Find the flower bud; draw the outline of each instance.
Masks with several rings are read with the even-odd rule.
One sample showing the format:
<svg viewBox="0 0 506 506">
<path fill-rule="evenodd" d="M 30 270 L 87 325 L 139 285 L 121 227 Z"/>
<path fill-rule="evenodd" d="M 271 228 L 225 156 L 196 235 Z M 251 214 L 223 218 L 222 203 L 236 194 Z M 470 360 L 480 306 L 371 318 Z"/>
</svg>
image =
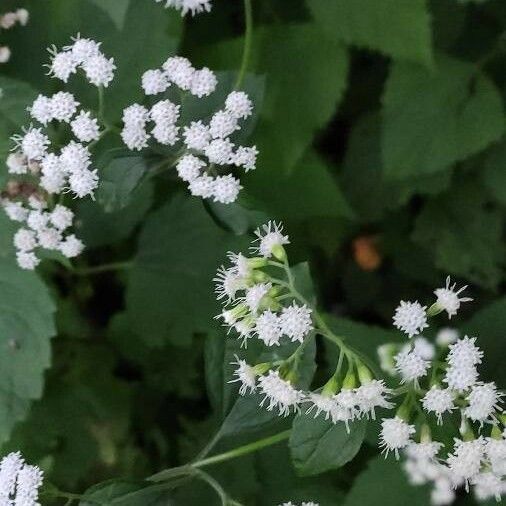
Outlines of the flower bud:
<svg viewBox="0 0 506 506">
<path fill-rule="evenodd" d="M 343 381 L 342 389 L 351 389 L 355 388 L 357 383 L 356 379 L 356 375 L 355 375 L 353 366 L 350 366 L 350 367 Z"/>
<path fill-rule="evenodd" d="M 334 395 L 338 391 L 339 387 L 339 382 L 336 376 L 334 374 L 327 382 L 323 387 L 322 390 L 321 395 L 323 396 L 330 397 Z"/>
<path fill-rule="evenodd" d="M 367 367 L 361 362 L 359 362 L 357 366 L 357 371 L 359 379 L 360 384 L 365 384 L 370 383 L 373 379 L 373 377 L 368 367 Z"/>
<path fill-rule="evenodd" d="M 285 262 L 287 258 L 286 252 L 284 248 L 281 244 L 275 244 L 272 248 L 272 255 L 278 260 L 282 262 Z"/>
</svg>

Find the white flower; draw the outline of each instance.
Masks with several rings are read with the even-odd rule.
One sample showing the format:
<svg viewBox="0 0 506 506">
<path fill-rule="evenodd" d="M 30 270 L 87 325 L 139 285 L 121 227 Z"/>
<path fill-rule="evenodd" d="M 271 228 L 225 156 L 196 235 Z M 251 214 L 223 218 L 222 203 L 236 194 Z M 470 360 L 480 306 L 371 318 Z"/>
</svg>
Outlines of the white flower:
<svg viewBox="0 0 506 506">
<path fill-rule="evenodd" d="M 75 73 L 79 63 L 71 52 L 57 52 L 55 47 L 49 50 L 52 56 L 51 63 L 48 65 L 49 69 L 48 75 L 61 80 L 66 83 L 71 75 Z"/>
<path fill-rule="evenodd" d="M 227 97 L 225 103 L 225 107 L 227 111 L 231 114 L 237 119 L 245 119 L 252 114 L 253 105 L 251 101 L 246 93 L 241 91 L 232 91 Z"/>
<path fill-rule="evenodd" d="M 52 100 L 44 95 L 39 94 L 29 109 L 31 117 L 36 120 L 42 124 L 45 125 L 53 119 Z"/>
<path fill-rule="evenodd" d="M 406 447 L 410 442 L 411 435 L 413 435 L 416 431 L 414 426 L 409 424 L 397 416 L 395 418 L 387 419 L 383 419 L 381 424 L 380 441 L 379 445 L 386 457 L 390 451 L 394 452 L 397 459 L 399 458 L 399 450 Z"/>
<path fill-rule="evenodd" d="M 334 397 L 339 407 L 347 411 L 346 419 L 350 420 L 354 420 L 360 413 L 357 407 L 357 400 L 356 391 L 352 389 L 342 388 Z"/>
<path fill-rule="evenodd" d="M 387 343 L 382 345 L 378 346 L 377 350 L 377 354 L 379 359 L 381 369 L 385 372 L 392 376 L 396 375 L 396 371 L 394 361 L 394 356 L 397 351 L 397 346 L 393 343 Z"/>
<path fill-rule="evenodd" d="M 469 404 L 464 411 L 465 416 L 474 421 L 480 422 L 482 423 L 491 417 L 499 407 L 500 399 L 503 395 L 502 393 L 498 392 L 495 383 L 492 382 L 488 383 L 482 383 L 474 385 L 467 397 L 467 400 Z"/>
<path fill-rule="evenodd" d="M 356 389 L 356 400 L 357 406 L 361 414 L 365 414 L 369 417 L 370 415 L 373 420 L 375 419 L 375 408 L 380 407 L 388 409 L 392 408 L 393 404 L 388 401 L 386 397 L 392 394 L 392 390 L 386 387 L 383 380 L 372 380 L 367 383 L 365 383 Z"/>
<path fill-rule="evenodd" d="M 442 424 L 442 416 L 445 412 L 449 412 L 454 409 L 454 397 L 451 391 L 447 389 L 441 389 L 436 386 L 432 386 L 431 390 L 428 390 L 422 400 L 423 409 L 429 413 L 433 412 L 437 418 L 438 424 Z"/>
<path fill-rule="evenodd" d="M 305 305 L 300 306 L 293 302 L 292 305 L 283 308 L 280 318 L 281 329 L 282 333 L 286 335 L 294 342 L 298 341 L 303 342 L 304 338 L 313 328 L 311 316 L 312 310 Z"/>
<path fill-rule="evenodd" d="M 46 249 L 53 250 L 58 250 L 62 237 L 61 232 L 56 229 L 52 228 L 45 227 L 38 230 L 37 235 L 38 242 L 40 246 Z"/>
<path fill-rule="evenodd" d="M 180 114 L 180 106 L 173 103 L 168 99 L 166 100 L 162 100 L 154 104 L 151 109 L 149 113 L 150 118 L 156 123 L 162 122 L 175 124 L 179 118 Z"/>
<path fill-rule="evenodd" d="M 205 147 L 204 151 L 210 162 L 220 165 L 224 165 L 229 164 L 233 152 L 234 144 L 228 139 L 214 139 Z"/>
<path fill-rule="evenodd" d="M 201 121 L 194 121 L 190 123 L 190 126 L 184 128 L 183 132 L 184 142 L 187 148 L 198 151 L 204 151 L 208 145 L 211 139 L 211 135 L 208 126 L 204 125 Z"/>
<path fill-rule="evenodd" d="M 109 59 L 102 54 L 96 54 L 98 55 L 92 56 L 82 63 L 82 67 L 85 72 L 86 76 L 90 83 L 94 84 L 96 86 L 108 87 L 109 83 L 114 79 L 114 71 L 116 68 L 113 57 Z"/>
<path fill-rule="evenodd" d="M 64 256 L 68 258 L 72 258 L 77 256 L 83 251 L 84 247 L 83 243 L 79 239 L 75 237 L 72 233 L 71 235 L 67 236 L 65 240 L 60 243 L 59 249 Z"/>
<path fill-rule="evenodd" d="M 18 222 L 24 222 L 27 218 L 29 211 L 25 208 L 23 206 L 20 202 L 12 202 L 8 201 L 3 203 L 3 207 L 6 213 L 10 220 Z"/>
<path fill-rule="evenodd" d="M 85 170 L 77 171 L 73 172 L 69 177 L 69 183 L 71 191 L 75 194 L 76 197 L 81 198 L 89 195 L 93 197 L 94 191 L 98 186 L 98 180 L 97 169 L 93 170 L 83 169 Z"/>
<path fill-rule="evenodd" d="M 16 496 L 12 506 L 35 506 L 39 505 L 38 500 L 38 490 L 43 482 L 43 473 L 37 466 L 25 465 L 20 470 L 17 477 Z"/>
<path fill-rule="evenodd" d="M 224 138 L 230 136 L 234 132 L 239 129 L 237 119 L 232 116 L 229 112 L 225 111 L 217 111 L 212 117 L 209 126 L 211 135 L 213 139 L 220 138 Z"/>
<path fill-rule="evenodd" d="M 165 72 L 159 69 L 155 69 L 146 71 L 142 76 L 142 87 L 146 95 L 154 95 L 165 92 L 170 85 L 171 84 L 168 79 Z"/>
<path fill-rule="evenodd" d="M 279 341 L 282 335 L 279 316 L 269 310 L 267 310 L 257 317 L 255 322 L 254 331 L 257 336 L 266 346 L 279 345 Z"/>
<path fill-rule="evenodd" d="M 409 458 L 419 460 L 434 460 L 439 451 L 444 445 L 439 442 L 432 441 L 428 442 L 419 442 L 421 443 L 410 442 L 405 449 L 405 453 Z"/>
<path fill-rule="evenodd" d="M 0 63 L 4 63 L 8 62 L 11 56 L 11 52 L 9 48 L 6 46 L 0 46 Z"/>
<path fill-rule="evenodd" d="M 60 204 L 57 204 L 52 211 L 49 218 L 51 222 L 57 229 L 62 231 L 66 229 L 71 226 L 74 215 L 71 209 L 67 207 Z"/>
<path fill-rule="evenodd" d="M 288 236 L 282 234 L 283 226 L 281 223 L 277 223 L 273 221 L 269 221 L 269 222 L 256 229 L 255 234 L 258 237 L 252 242 L 258 242 L 258 245 L 250 248 L 252 252 L 257 253 L 265 258 L 270 258 L 275 248 L 289 244 L 289 240 Z"/>
<path fill-rule="evenodd" d="M 35 269 L 41 261 L 37 257 L 33 252 L 29 252 L 19 251 L 16 255 L 17 263 L 22 269 L 31 270 Z"/>
<path fill-rule="evenodd" d="M 443 310 L 447 312 L 449 319 L 456 314 L 462 302 L 472 301 L 474 299 L 467 297 L 459 298 L 459 294 L 467 288 L 467 285 L 455 291 L 456 284 L 451 285 L 451 280 L 449 275 L 446 279 L 446 286 L 443 288 L 439 288 L 434 291 L 437 298 L 436 305 Z"/>
<path fill-rule="evenodd" d="M 101 55 L 100 47 L 101 43 L 99 43 L 91 39 L 82 38 L 78 35 L 77 37 L 72 37 L 73 44 L 69 46 L 65 46 L 63 49 L 70 52 L 75 61 L 81 64 L 87 61 L 93 57 Z"/>
<path fill-rule="evenodd" d="M 90 111 L 81 111 L 78 115 L 71 123 L 71 127 L 72 131 L 78 140 L 82 142 L 90 142 L 94 140 L 98 140 L 100 137 L 100 131 L 97 119 L 91 117 Z"/>
<path fill-rule="evenodd" d="M 79 104 L 71 93 L 61 91 L 55 94 L 51 99 L 51 105 L 52 115 L 54 119 L 65 122 L 69 122 L 74 115 L 76 111 Z"/>
<path fill-rule="evenodd" d="M 413 344 L 413 351 L 419 355 L 419 356 L 425 360 L 430 360 L 434 359 L 436 352 L 434 345 L 423 336 L 419 336 L 414 339 Z"/>
<path fill-rule="evenodd" d="M 449 366 L 446 371 L 443 381 L 447 384 L 450 389 L 458 391 L 462 391 L 468 389 L 476 383 L 478 379 L 478 372 L 475 366 L 471 365 L 463 364 L 461 365 Z"/>
<path fill-rule="evenodd" d="M 20 228 L 15 234 L 13 239 L 14 245 L 18 250 L 27 252 L 33 250 L 37 245 L 37 240 L 34 231 L 23 228 Z"/>
<path fill-rule="evenodd" d="M 178 175 L 183 181 L 190 182 L 199 177 L 201 173 L 201 169 L 205 167 L 206 163 L 194 155 L 188 154 L 180 159 L 176 166 L 176 168 Z"/>
<path fill-rule="evenodd" d="M 409 302 L 401 301 L 399 306 L 396 309 L 393 319 L 395 327 L 407 334 L 409 338 L 422 332 L 423 329 L 428 327 L 426 311 L 426 306 L 421 306 L 417 301 L 413 302 Z"/>
<path fill-rule="evenodd" d="M 4 501 L 14 495 L 15 491 L 17 475 L 25 463 L 19 451 L 15 453 L 11 453 L 4 457 L 2 459 L 0 463 L 0 499 Z"/>
<path fill-rule="evenodd" d="M 229 204 L 235 202 L 242 187 L 239 180 L 235 178 L 230 174 L 222 176 L 217 176 L 214 181 L 213 188 L 213 193 L 212 193 L 214 202 L 219 202 L 223 204 Z"/>
<path fill-rule="evenodd" d="M 261 393 L 264 397 L 259 405 L 262 406 L 267 403 L 266 409 L 270 411 L 277 407 L 280 416 L 288 416 L 291 410 L 298 413 L 300 404 L 304 397 L 302 392 L 294 388 L 289 381 L 286 381 L 279 377 L 279 372 L 270 370 L 267 374 L 259 377 L 258 381 L 258 385 Z"/>
<path fill-rule="evenodd" d="M 190 89 L 191 94 L 200 98 L 204 96 L 208 96 L 215 91 L 217 83 L 217 79 L 215 75 L 211 70 L 206 67 L 202 68 L 202 69 L 194 71 L 191 82 Z"/>
<path fill-rule="evenodd" d="M 463 480 L 466 484 L 466 490 L 468 487 L 468 482 L 476 476 L 480 470 L 485 448 L 484 440 L 481 438 L 469 441 L 463 441 L 455 439 L 454 453 L 449 455 L 447 459 L 447 463 L 452 481 L 457 484 Z"/>
<path fill-rule="evenodd" d="M 506 475 L 506 439 L 501 439 L 487 438 L 485 445 L 485 452 L 488 459 L 492 468 L 493 472 L 501 476 Z"/>
<path fill-rule="evenodd" d="M 160 144 L 172 146 L 178 141 L 179 128 L 172 123 L 165 121 L 161 122 L 157 122 L 155 126 L 152 131 L 152 135 Z"/>
<path fill-rule="evenodd" d="M 47 153 L 47 147 L 50 143 L 49 138 L 44 134 L 40 128 L 36 128 L 30 127 L 23 136 L 15 135 L 13 139 L 19 147 L 20 146 L 23 153 L 29 160 L 40 160 Z"/>
<path fill-rule="evenodd" d="M 40 179 L 40 186 L 45 189 L 49 193 L 60 193 L 64 188 L 66 181 L 66 175 L 61 166 L 60 159 L 57 155 L 49 153 L 40 162 L 42 175 Z"/>
<path fill-rule="evenodd" d="M 166 75 L 169 81 L 171 81 L 183 90 L 190 90 L 195 70 L 188 59 L 178 56 L 168 58 L 163 65 L 163 69 L 166 71 Z"/>
<path fill-rule="evenodd" d="M 144 127 L 138 126 L 125 126 L 121 133 L 122 140 L 129 149 L 139 151 L 147 147 L 148 147 L 148 141 L 150 137 L 147 133 Z"/>
<path fill-rule="evenodd" d="M 226 269 L 222 265 L 218 270 L 213 282 L 215 283 L 215 292 L 217 300 L 220 300 L 226 298 L 228 303 L 235 300 L 237 291 L 245 289 L 247 285 L 245 279 L 241 276 L 233 269 Z"/>
<path fill-rule="evenodd" d="M 47 206 L 47 202 L 40 196 L 35 193 L 34 193 L 29 196 L 28 201 L 29 206 L 33 209 L 36 210 L 40 211 L 44 210 Z"/>
<path fill-rule="evenodd" d="M 249 147 L 239 146 L 236 151 L 232 156 L 231 163 L 239 167 L 243 167 L 245 170 L 247 172 L 256 168 L 256 160 L 258 153 L 256 146 Z"/>
<path fill-rule="evenodd" d="M 506 494 L 506 483 L 502 481 L 501 477 L 491 472 L 482 472 L 474 477 L 471 482 L 474 486 L 474 492 L 475 496 L 479 501 L 483 501 L 495 498 L 497 502 L 501 501 L 502 494 Z"/>
<path fill-rule="evenodd" d="M 165 1 L 165 7 L 172 7 L 176 9 L 181 11 L 181 16 L 186 15 L 189 11 L 193 15 L 203 12 L 209 12 L 211 9 L 211 0 L 154 0 L 157 2 L 161 2 Z"/>
<path fill-rule="evenodd" d="M 335 413 L 338 408 L 337 403 L 334 396 L 329 396 L 320 394 L 318 393 L 312 392 L 306 396 L 305 401 L 311 403 L 310 407 L 307 409 L 306 414 L 310 414 L 315 410 L 314 418 L 317 418 L 323 412 L 325 420 L 333 419 L 332 415 Z"/>
<path fill-rule="evenodd" d="M 210 176 L 204 174 L 194 179 L 190 182 L 189 187 L 190 193 L 194 196 L 205 198 L 209 198 L 213 195 L 214 187 L 214 178 Z"/>
<path fill-rule="evenodd" d="M 28 171 L 28 166 L 26 158 L 22 153 L 18 152 L 13 152 L 7 157 L 6 164 L 8 168 L 8 173 L 17 175 L 26 174 Z"/>
<path fill-rule="evenodd" d="M 251 267 L 249 261 L 249 259 L 240 253 L 227 252 L 227 256 L 233 266 L 234 271 L 241 276 L 245 278 L 249 277 L 251 273 Z"/>
<path fill-rule="evenodd" d="M 448 505 L 453 503 L 456 497 L 456 495 L 452 487 L 451 482 L 447 479 L 437 479 L 435 482 L 435 486 L 431 493 L 431 504 L 435 506 L 443 506 Z"/>
<path fill-rule="evenodd" d="M 476 338 L 470 338 L 467 336 L 457 341 L 449 346 L 449 352 L 445 360 L 451 365 L 460 367 L 467 366 L 473 366 L 481 363 L 483 355 L 483 353 L 475 344 Z"/>
<path fill-rule="evenodd" d="M 24 26 L 28 23 L 29 17 L 29 11 L 23 8 L 19 8 L 21 9 L 17 9 L 15 14 L 20 25 Z"/>
<path fill-rule="evenodd" d="M 61 150 L 58 162 L 52 156 L 49 162 L 54 167 L 58 166 L 68 174 L 79 173 L 86 170 L 91 163 L 91 155 L 88 148 L 72 140 L 68 145 L 64 146 Z"/>
<path fill-rule="evenodd" d="M 233 374 L 238 377 L 227 382 L 229 383 L 240 382 L 239 394 L 244 395 L 248 393 L 252 393 L 256 391 L 256 374 L 253 367 L 247 364 L 245 360 L 241 360 L 235 354 L 235 362 L 230 363 L 233 365 L 238 365 Z"/>
<path fill-rule="evenodd" d="M 436 343 L 440 346 L 445 347 L 457 341 L 459 337 L 459 332 L 453 328 L 446 327 L 439 330 L 436 336 Z"/>
<path fill-rule="evenodd" d="M 49 215 L 41 210 L 33 210 L 28 212 L 27 223 L 30 228 L 35 231 L 38 231 L 46 227 L 47 223 L 49 219 Z"/>
<path fill-rule="evenodd" d="M 425 360 L 413 350 L 405 350 L 407 351 L 402 351 L 394 357 L 395 367 L 401 377 L 401 383 L 410 382 L 412 381 L 417 382 L 418 379 L 426 375 L 428 370 L 430 367 L 430 362 Z"/>
<path fill-rule="evenodd" d="M 247 288 L 244 298 L 244 302 L 252 313 L 256 314 L 259 309 L 263 299 L 268 293 L 272 287 L 272 283 L 259 283 Z"/>
<path fill-rule="evenodd" d="M 139 104 L 135 103 L 128 107 L 123 110 L 122 118 L 124 123 L 126 127 L 140 127 L 144 128 L 146 124 L 150 118 L 150 111 L 145 107 Z"/>
</svg>

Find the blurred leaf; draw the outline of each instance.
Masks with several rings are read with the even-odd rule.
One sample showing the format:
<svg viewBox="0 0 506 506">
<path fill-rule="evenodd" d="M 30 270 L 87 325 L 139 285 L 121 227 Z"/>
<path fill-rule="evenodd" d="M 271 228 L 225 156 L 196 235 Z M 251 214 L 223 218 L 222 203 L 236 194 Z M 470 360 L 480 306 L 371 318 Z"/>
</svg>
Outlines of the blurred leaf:
<svg viewBox="0 0 506 506">
<path fill-rule="evenodd" d="M 409 484 L 407 478 L 402 469 L 401 464 L 393 458 L 386 459 L 381 454 L 370 461 L 368 466 L 355 480 L 349 493 L 344 501 L 343 506 L 371 506 L 381 504 L 392 506 L 405 506 L 408 497 L 410 506 L 425 506 L 430 503 L 426 488 L 418 486 L 416 487 Z"/>
<path fill-rule="evenodd" d="M 501 268 L 504 263 L 504 247 L 502 239 L 503 216 L 498 210 L 488 207 L 483 192 L 477 191 L 477 184 L 471 180 L 465 180 L 452 187 L 450 191 L 428 201 L 416 219 L 413 240 L 422 246 L 428 247 L 432 252 L 436 266 L 447 273 L 463 277 L 481 286 L 491 288 L 496 286 L 500 278 Z"/>
<path fill-rule="evenodd" d="M 124 25 L 127 12 L 129 6 L 130 0 L 90 0 L 107 13 L 115 24 L 118 30 L 122 30 Z"/>
<path fill-rule="evenodd" d="M 383 97 L 383 162 L 385 173 L 389 178 L 405 178 L 412 175 L 426 174 L 442 170 L 482 150 L 501 137 L 504 131 L 504 114 L 502 100 L 493 83 L 471 64 L 441 55 L 437 61 L 437 70 L 430 72 L 412 64 L 396 63 L 392 66 Z"/>
<path fill-rule="evenodd" d="M 506 204 L 506 142 L 502 141 L 491 148 L 487 154 L 483 164 L 483 180 L 485 185 L 488 190 L 495 198 L 499 202 L 504 205 Z"/>
<path fill-rule="evenodd" d="M 314 417 L 306 414 L 298 414 L 294 421 L 290 438 L 290 446 L 293 463 L 299 474 L 305 476 L 319 474 L 328 470 L 340 467 L 354 458 L 361 446 L 365 435 L 367 422 L 363 420 L 350 423 L 350 433 L 346 429 L 344 423 L 333 424 L 330 420 L 325 420 L 323 416 Z"/>
<path fill-rule="evenodd" d="M 212 290 L 212 278 L 220 263 L 224 261 L 226 251 L 240 246 L 243 242 L 218 228 L 206 213 L 200 200 L 177 194 L 173 199 L 148 217 L 139 238 L 139 249 L 129 276 L 126 298 L 128 316 L 135 331 L 144 338 L 146 345 L 159 346 L 168 340 L 177 345 L 189 345 L 193 333 L 206 331 L 217 309 Z"/>
<path fill-rule="evenodd" d="M 13 260 L 0 257 L 0 333 L 2 337 L 0 359 L 0 380 L 3 386 L 0 392 L 0 442 L 5 441 L 9 436 L 14 424 L 26 416 L 32 400 L 41 398 L 44 381 L 44 372 L 50 365 L 50 338 L 55 335 L 54 318 L 55 307 L 45 286 L 34 272 L 21 270 Z"/>
<path fill-rule="evenodd" d="M 343 41 L 348 44 L 379 51 L 395 59 L 412 61 L 428 66 L 432 65 L 432 49 L 430 17 L 425 0 L 414 0 L 407 2 L 403 0 L 385 0 L 381 1 L 373 0 L 335 0 L 331 2 L 327 0 L 305 0 L 317 22 L 328 37 Z"/>
</svg>

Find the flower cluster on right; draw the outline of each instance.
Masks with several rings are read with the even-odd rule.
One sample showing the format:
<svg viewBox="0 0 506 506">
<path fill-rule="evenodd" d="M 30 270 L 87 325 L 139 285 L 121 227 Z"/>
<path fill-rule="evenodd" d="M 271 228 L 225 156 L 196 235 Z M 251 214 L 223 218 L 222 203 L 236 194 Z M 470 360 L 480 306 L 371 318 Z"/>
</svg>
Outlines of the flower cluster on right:
<svg viewBox="0 0 506 506">
<path fill-rule="evenodd" d="M 378 349 L 381 366 L 387 372 L 399 378 L 405 397 L 394 418 L 383 418 L 379 444 L 385 454 L 392 452 L 399 458 L 400 451 L 405 458 L 403 466 L 411 483 L 418 485 L 429 483 L 433 485 L 431 498 L 434 505 L 452 504 L 456 496 L 455 489 L 463 486 L 467 491 L 471 485 L 477 500 L 499 499 L 506 491 L 506 484 L 503 480 L 506 473 L 506 418 L 501 406 L 503 394 L 494 382 L 481 381 L 478 369 L 484 355 L 477 344 L 477 337 L 460 337 L 456 329 L 446 328 L 439 330 L 434 344 L 420 334 L 428 327 L 429 318 L 445 311 L 449 319 L 456 314 L 462 303 L 473 299 L 460 296 L 466 287 L 458 289 L 448 277 L 445 286 L 434 291 L 437 300 L 428 308 L 417 302 L 401 301 L 393 316 L 394 325 L 411 339 L 410 345 L 386 344 Z M 441 425 L 455 433 L 453 448 L 432 438 L 431 425 Z"/>
</svg>

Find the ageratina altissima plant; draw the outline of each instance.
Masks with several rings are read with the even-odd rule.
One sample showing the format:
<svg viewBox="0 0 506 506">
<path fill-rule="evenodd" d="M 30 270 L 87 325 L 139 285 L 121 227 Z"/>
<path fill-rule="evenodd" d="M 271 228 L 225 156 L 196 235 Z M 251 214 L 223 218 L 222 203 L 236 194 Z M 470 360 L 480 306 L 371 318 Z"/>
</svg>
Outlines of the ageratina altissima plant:
<svg viewBox="0 0 506 506">
<path fill-rule="evenodd" d="M 353 430 L 352 421 L 364 418 L 375 419 L 377 409 L 395 410 L 392 416 L 382 418 L 379 444 L 382 454 L 405 458 L 404 466 L 412 483 L 433 482 L 432 500 L 434 504 L 449 504 L 455 498 L 455 489 L 462 486 L 467 490 L 472 486 L 478 499 L 499 498 L 506 491 L 503 479 L 506 469 L 505 417 L 501 407 L 502 394 L 493 382 L 480 381 L 478 367 L 484 357 L 473 336 L 460 338 L 454 330 L 446 328 L 437 333 L 436 346 L 419 333 L 428 327 L 429 318 L 445 311 L 449 319 L 456 314 L 462 302 L 469 302 L 448 278 L 445 287 L 434 290 L 437 300 L 428 309 L 417 302 L 401 302 L 394 315 L 394 324 L 412 340 L 407 344 L 387 344 L 378 350 L 382 367 L 400 380 L 398 388 L 388 388 L 383 379 L 376 377 L 363 357 L 341 338 L 333 333 L 315 307 L 296 288 L 294 274 L 288 262 L 285 247 L 290 241 L 279 224 L 271 222 L 256 231 L 257 238 L 251 249 L 251 256 L 229 252 L 229 266 L 220 268 L 214 280 L 216 297 L 223 303 L 223 310 L 218 317 L 245 346 L 253 339 L 261 341 L 267 347 L 280 347 L 289 342 L 298 344 L 296 350 L 284 360 L 251 364 L 236 356 L 234 376 L 229 382 L 238 383 L 240 395 L 260 394 L 260 408 L 276 412 L 281 416 L 303 412 L 323 417 L 335 424 L 343 423 L 348 431 Z M 298 367 L 304 348 L 316 335 L 321 335 L 339 347 L 339 359 L 333 376 L 319 388 L 309 392 L 298 388 Z M 460 425 L 454 428 L 455 442 L 453 448 L 446 448 L 442 442 L 432 441 L 430 425 L 451 424 L 450 413 L 459 413 Z"/>
<path fill-rule="evenodd" d="M 99 178 L 97 170 L 93 168 L 90 148 L 107 130 L 101 123 L 101 106 L 98 113 L 81 108 L 78 100 L 68 91 L 60 91 L 49 97 L 40 94 L 28 109 L 32 122 L 22 133 L 14 136 L 15 148 L 6 161 L 9 174 L 15 178 L 8 185 L 8 197 L 3 199 L 3 206 L 9 218 L 21 225 L 14 238 L 18 264 L 24 269 L 33 269 L 40 263 L 39 250 L 57 251 L 70 259 L 80 254 L 84 245 L 71 231 L 74 215 L 67 203 L 70 198 L 93 197 Z M 101 97 L 103 88 L 108 86 L 114 76 L 115 65 L 112 58 L 108 58 L 100 51 L 100 42 L 78 37 L 60 52 L 54 47 L 50 49 L 51 57 L 48 74 L 66 83 L 72 74 L 82 72 L 88 82 L 98 88 L 98 103 L 102 102 Z M 61 126 L 66 130 L 63 136 Z"/>
<path fill-rule="evenodd" d="M 217 110 L 210 118 L 194 118 L 193 121 L 183 122 L 185 97 L 189 95 L 201 99 L 214 93 L 218 83 L 216 75 L 207 68 L 195 69 L 187 58 L 176 56 L 167 59 L 160 68 L 147 70 L 142 77 L 142 87 L 147 97 L 164 96 L 149 107 L 135 103 L 124 109 L 122 139 L 129 149 L 137 151 L 150 147 L 150 143 L 160 146 L 173 148 L 176 156 L 167 163 L 175 167 L 179 178 L 185 182 L 192 195 L 224 204 L 230 204 L 236 200 L 242 187 L 239 180 L 230 171 L 235 168 L 247 172 L 255 169 L 258 151 L 255 146 L 236 146 L 233 141 L 234 137 L 241 129 L 240 122 L 252 115 L 253 103 L 245 92 L 236 90 L 228 94 L 221 109 Z M 171 99 L 167 98 L 169 92 Z"/>
<path fill-rule="evenodd" d="M 0 32 L 3 30 L 8 30 L 18 25 L 24 26 L 28 23 L 29 17 L 29 13 L 25 8 L 21 8 L 14 11 L 5 13 L 0 15 Z M 11 56 L 11 51 L 9 47 L 0 45 L 0 63 L 4 63 L 8 62 Z"/>
</svg>

